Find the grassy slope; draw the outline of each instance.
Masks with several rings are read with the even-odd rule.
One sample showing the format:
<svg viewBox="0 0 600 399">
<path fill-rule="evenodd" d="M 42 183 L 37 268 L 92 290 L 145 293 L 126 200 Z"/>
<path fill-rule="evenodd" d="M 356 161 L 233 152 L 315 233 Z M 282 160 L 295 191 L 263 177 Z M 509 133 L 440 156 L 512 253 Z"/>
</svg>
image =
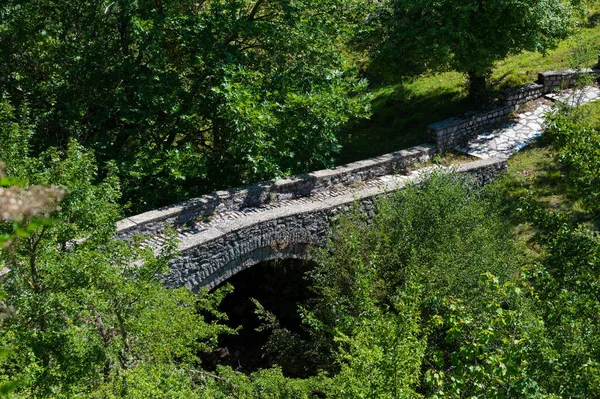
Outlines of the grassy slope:
<svg viewBox="0 0 600 399">
<path fill-rule="evenodd" d="M 543 138 L 526 149 L 516 154 L 510 159 L 508 170 L 505 176 L 495 183 L 500 191 L 504 193 L 504 197 L 507 213 L 515 221 L 515 230 L 523 246 L 528 249 L 527 253 L 534 258 L 537 254 L 538 248 L 532 247 L 530 240 L 535 232 L 529 225 L 520 223 L 519 218 L 514 212 L 518 209 L 521 198 L 530 195 L 549 211 L 560 211 L 569 213 L 574 223 L 580 223 L 596 230 L 600 230 L 600 220 L 594 218 L 582 205 L 581 201 L 576 192 L 565 178 L 566 169 L 557 161 L 558 153 L 556 149 Z M 600 102 L 595 102 L 584 106 L 587 121 L 596 129 L 600 129 Z"/>
<path fill-rule="evenodd" d="M 348 128 L 347 132 L 341 137 L 342 150 L 336 160 L 338 165 L 402 149 L 428 141 L 426 131 L 427 125 L 472 110 L 473 106 L 466 100 L 465 77 L 455 72 L 444 73 L 424 75 L 409 82 L 398 83 L 373 87 L 373 115 L 370 120 L 358 122 Z M 492 80 L 498 88 L 510 87 L 536 80 L 537 72 L 570 68 L 572 49 L 583 44 L 587 51 L 580 61 L 591 66 L 597 61 L 596 56 L 600 47 L 600 23 L 595 26 L 581 28 L 577 33 L 559 44 L 557 48 L 544 55 L 537 53 L 525 52 L 508 58 L 498 63 L 493 73 Z"/>
</svg>

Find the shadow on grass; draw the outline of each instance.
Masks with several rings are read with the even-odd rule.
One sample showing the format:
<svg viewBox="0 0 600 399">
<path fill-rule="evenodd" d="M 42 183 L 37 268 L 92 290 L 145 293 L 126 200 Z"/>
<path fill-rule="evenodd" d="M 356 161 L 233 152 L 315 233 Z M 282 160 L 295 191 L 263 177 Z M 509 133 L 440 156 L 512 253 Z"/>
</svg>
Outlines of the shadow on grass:
<svg viewBox="0 0 600 399">
<path fill-rule="evenodd" d="M 467 100 L 464 89 L 458 85 L 438 87 L 409 87 L 405 84 L 398 84 L 389 86 L 382 86 L 374 89 L 374 98 L 372 103 L 373 113 L 371 119 L 350 123 L 339 139 L 343 147 L 336 160 L 337 165 L 343 164 L 403 149 L 431 141 L 427 134 L 427 125 L 477 109 L 474 105 Z"/>
</svg>

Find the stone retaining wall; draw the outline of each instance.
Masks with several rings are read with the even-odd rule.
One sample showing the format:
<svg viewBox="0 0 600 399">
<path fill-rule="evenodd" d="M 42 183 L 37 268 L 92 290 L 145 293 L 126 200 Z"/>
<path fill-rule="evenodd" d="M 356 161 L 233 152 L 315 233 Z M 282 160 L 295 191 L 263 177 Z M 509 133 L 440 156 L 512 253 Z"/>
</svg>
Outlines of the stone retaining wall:
<svg viewBox="0 0 600 399">
<path fill-rule="evenodd" d="M 505 158 L 487 158 L 489 159 L 480 160 L 462 165 L 458 170 L 459 173 L 463 173 L 472 175 L 481 187 L 490 183 L 499 175 L 506 172 L 508 165 L 508 160 Z"/>
<path fill-rule="evenodd" d="M 165 286 L 173 288 L 185 286 L 196 292 L 202 287 L 213 288 L 233 275 L 260 262 L 281 258 L 310 259 L 311 248 L 324 245 L 331 231 L 331 226 L 343 213 L 356 208 L 370 218 L 376 213 L 376 199 L 404 187 L 398 186 L 376 191 L 367 191 L 358 196 L 348 195 L 288 208 L 274 210 L 227 223 L 215 228 L 197 234 L 192 241 L 183 241 L 179 257 L 171 262 L 169 275 L 165 277 Z M 506 170 L 507 161 L 503 159 L 493 158 L 474 162 L 461 166 L 457 172 L 472 174 L 481 185 L 487 183 Z"/>
<path fill-rule="evenodd" d="M 543 90 L 544 86 L 538 83 L 532 83 L 510 89 L 506 89 L 502 91 L 502 96 L 504 105 L 509 106 L 513 108 L 513 110 L 530 101 L 534 100 L 543 96 L 544 94 Z"/>
<path fill-rule="evenodd" d="M 433 124 L 428 127 L 428 134 L 433 140 L 439 150 L 451 149 L 463 145 L 485 127 L 492 125 L 501 121 L 515 109 L 511 106 L 506 105 L 484 112 L 474 113 L 466 117 L 449 119 Z"/>
<path fill-rule="evenodd" d="M 562 90 L 574 86 L 581 74 L 592 74 L 600 78 L 600 69 L 596 68 L 592 68 L 590 69 L 585 69 L 581 71 L 572 70 L 558 71 L 551 71 L 540 73 L 538 76 L 538 83 L 543 86 L 543 94 L 548 94 L 556 90 Z"/>
<path fill-rule="evenodd" d="M 581 74 L 592 74 L 600 77 L 600 69 L 594 68 L 580 71 L 571 70 L 539 73 L 537 82 L 502 91 L 502 103 L 499 107 L 485 111 L 472 113 L 464 117 L 452 118 L 428 126 L 428 134 L 436 144 L 439 151 L 464 145 L 470 139 L 477 135 L 484 129 L 502 121 L 511 113 L 527 102 L 535 100 L 558 89 L 565 89 L 573 86 Z"/>
<path fill-rule="evenodd" d="M 160 233 L 168 226 L 181 226 L 194 221 L 201 217 L 209 216 L 217 212 L 239 210 L 248 207 L 254 207 L 282 199 L 291 199 L 306 196 L 338 186 L 345 186 L 355 184 L 381 176 L 405 172 L 414 164 L 428 160 L 437 150 L 433 145 L 424 144 L 396 152 L 334 168 L 314 172 L 296 177 L 239 188 L 235 188 L 224 191 L 220 191 L 171 206 L 133 216 L 120 221 L 117 225 L 117 236 L 122 239 L 129 239 L 136 234 L 152 235 Z"/>
</svg>

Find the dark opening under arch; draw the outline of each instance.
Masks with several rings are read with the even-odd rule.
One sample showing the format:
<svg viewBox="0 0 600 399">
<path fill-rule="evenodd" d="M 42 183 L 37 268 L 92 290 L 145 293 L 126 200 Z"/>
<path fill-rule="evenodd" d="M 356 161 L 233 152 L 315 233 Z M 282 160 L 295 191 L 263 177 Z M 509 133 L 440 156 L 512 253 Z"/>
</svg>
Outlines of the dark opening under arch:
<svg viewBox="0 0 600 399">
<path fill-rule="evenodd" d="M 219 341 L 219 348 L 211 353 L 206 353 L 202 355 L 205 366 L 210 368 L 220 364 L 226 364 L 237 370 L 248 373 L 277 364 L 283 367 L 284 374 L 295 377 L 308 377 L 307 373 L 299 362 L 291 359 L 289 353 L 270 353 L 263 349 L 272 333 L 272 329 L 257 330 L 263 323 L 256 314 L 256 306 L 251 298 L 256 299 L 267 310 L 277 317 L 280 327 L 298 335 L 302 339 L 310 339 L 302 328 L 298 306 L 313 297 L 309 287 L 310 283 L 305 277 L 305 273 L 314 269 L 315 263 L 309 260 L 288 258 L 271 260 L 260 262 L 237 273 L 219 285 L 231 284 L 235 290 L 223 300 L 220 310 L 229 316 L 229 327 L 243 327 L 236 335 L 222 336 Z"/>
</svg>

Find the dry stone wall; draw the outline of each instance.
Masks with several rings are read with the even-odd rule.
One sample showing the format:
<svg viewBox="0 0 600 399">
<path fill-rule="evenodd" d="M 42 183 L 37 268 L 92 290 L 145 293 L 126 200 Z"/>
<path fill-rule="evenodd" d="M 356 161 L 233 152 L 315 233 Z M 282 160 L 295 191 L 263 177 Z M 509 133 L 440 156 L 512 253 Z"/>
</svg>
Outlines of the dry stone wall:
<svg viewBox="0 0 600 399">
<path fill-rule="evenodd" d="M 511 111 L 516 109 L 522 105 L 530 101 L 537 99 L 541 97 L 545 94 L 543 85 L 538 83 L 532 83 L 514 88 L 503 90 L 502 95 L 503 101 L 505 105 L 511 107 Z"/>
<path fill-rule="evenodd" d="M 442 150 L 454 148 L 464 144 L 478 132 L 484 128 L 493 124 L 501 121 L 515 109 L 511 106 L 501 106 L 485 112 L 472 113 L 471 115 L 460 118 L 452 118 L 433 124 L 428 127 L 429 136 L 434 140 L 438 149 Z"/>
<path fill-rule="evenodd" d="M 165 277 L 165 282 L 168 287 L 176 288 L 185 286 L 196 292 L 202 287 L 213 288 L 233 275 L 260 262 L 280 258 L 310 259 L 311 248 L 324 245 L 329 235 L 331 226 L 343 213 L 356 208 L 370 218 L 375 214 L 375 199 L 402 188 L 403 184 L 380 189 L 367 190 L 359 196 L 351 195 L 331 198 L 293 207 L 280 208 L 248 218 L 240 219 L 200 233 L 191 240 L 185 241 L 180 249 L 180 256 L 171 262 L 169 275 Z M 457 172 L 472 174 L 481 185 L 487 183 L 506 170 L 506 160 L 494 158 L 463 165 Z"/>
<path fill-rule="evenodd" d="M 558 89 L 564 89 L 573 86 L 581 74 L 591 74 L 597 77 L 600 76 L 600 69 L 587 69 L 582 71 L 568 70 L 539 73 L 537 82 L 502 91 L 502 104 L 494 109 L 469 114 L 463 117 L 448 119 L 428 126 L 428 134 L 436 144 L 438 150 L 443 150 L 463 146 L 467 141 L 475 136 L 484 129 L 502 121 L 511 113 L 524 104 L 542 97 Z"/>
<path fill-rule="evenodd" d="M 163 208 L 130 217 L 119 222 L 117 226 L 118 237 L 122 239 L 131 239 L 135 234 L 152 235 L 161 233 L 167 226 L 176 227 L 192 223 L 199 218 L 207 217 L 216 213 L 260 206 L 277 200 L 305 197 L 339 186 L 346 186 L 363 182 L 381 176 L 390 175 L 396 173 L 404 173 L 411 167 L 419 162 L 424 162 L 436 153 L 436 148 L 428 143 L 422 145 L 331 169 L 322 170 L 295 177 L 238 188 L 220 191 L 168 207 Z"/>
<path fill-rule="evenodd" d="M 585 69 L 581 71 L 572 70 L 543 72 L 538 75 L 538 81 L 543 87 L 543 93 L 546 94 L 550 93 L 556 90 L 562 90 L 574 86 L 582 73 L 594 75 L 596 78 L 600 77 L 600 68 L 592 68 L 590 69 Z"/>
</svg>

